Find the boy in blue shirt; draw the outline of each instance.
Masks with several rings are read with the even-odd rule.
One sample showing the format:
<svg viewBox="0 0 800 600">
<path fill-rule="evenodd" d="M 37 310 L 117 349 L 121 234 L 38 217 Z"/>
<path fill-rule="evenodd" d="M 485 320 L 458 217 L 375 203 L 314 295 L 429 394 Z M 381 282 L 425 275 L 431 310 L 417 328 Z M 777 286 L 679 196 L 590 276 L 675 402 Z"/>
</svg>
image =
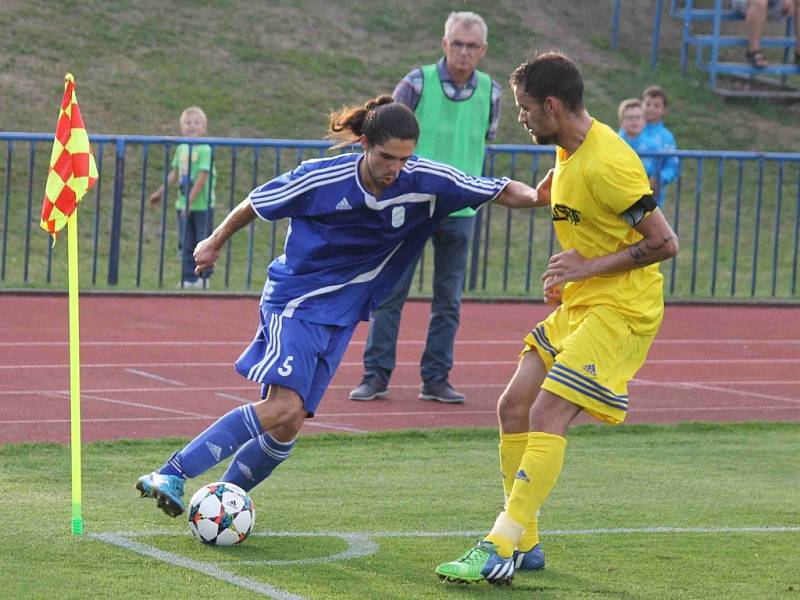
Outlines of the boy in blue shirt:
<svg viewBox="0 0 800 600">
<path fill-rule="evenodd" d="M 330 134 L 345 146 L 359 141 L 364 152 L 311 160 L 253 190 L 194 251 L 197 274 L 213 268 L 227 239 L 258 217 L 266 220 L 291 219 L 283 254 L 270 264 L 260 303 L 260 321 L 255 337 L 236 362 L 237 373 L 261 385 L 261 401 L 229 411 L 168 460 L 160 469 L 140 477 L 135 486 L 143 496 L 155 498 L 159 508 L 174 518 L 184 512 L 183 483 L 236 453 L 222 479 L 250 491 L 289 456 L 305 418 L 313 417 L 360 319 L 365 321 L 418 256 L 428 237 L 447 215 L 468 206 L 476 208 L 492 200 L 512 208 L 539 207 L 537 191 L 521 182 L 468 175 L 452 167 L 413 155 L 420 129 L 412 110 L 384 95 L 359 107 L 347 108 L 330 115 Z"/>
<path fill-rule="evenodd" d="M 667 95 L 660 86 L 654 85 L 646 88 L 642 94 L 643 107 L 646 124 L 639 138 L 636 150 L 639 154 L 651 152 L 667 152 L 676 150 L 676 144 L 674 136 L 663 124 L 663 117 L 667 111 Z M 665 188 L 677 178 L 679 166 L 678 157 L 641 157 L 659 208 L 663 209 L 665 197 Z"/>
</svg>

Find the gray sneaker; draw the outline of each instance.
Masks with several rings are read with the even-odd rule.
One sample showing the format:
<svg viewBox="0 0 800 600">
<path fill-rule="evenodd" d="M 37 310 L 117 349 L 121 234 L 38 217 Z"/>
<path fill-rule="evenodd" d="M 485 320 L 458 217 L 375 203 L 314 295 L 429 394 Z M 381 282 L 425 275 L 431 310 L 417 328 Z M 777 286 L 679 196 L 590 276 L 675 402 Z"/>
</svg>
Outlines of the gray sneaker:
<svg viewBox="0 0 800 600">
<path fill-rule="evenodd" d="M 455 390 L 447 380 L 438 380 L 423 384 L 419 395 L 419 399 L 452 404 L 461 404 L 465 402 L 465 396 Z"/>
<path fill-rule="evenodd" d="M 375 377 L 364 377 L 361 383 L 349 393 L 349 399 L 355 401 L 370 401 L 385 398 L 388 394 L 388 389 L 387 385 Z"/>
</svg>

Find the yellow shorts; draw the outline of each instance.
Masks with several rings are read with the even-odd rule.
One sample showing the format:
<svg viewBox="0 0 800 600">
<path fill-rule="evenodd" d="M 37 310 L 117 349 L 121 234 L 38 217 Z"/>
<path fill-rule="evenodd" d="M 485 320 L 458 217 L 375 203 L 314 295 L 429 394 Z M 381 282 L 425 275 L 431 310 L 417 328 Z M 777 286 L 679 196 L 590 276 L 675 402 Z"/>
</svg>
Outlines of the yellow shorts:
<svg viewBox="0 0 800 600">
<path fill-rule="evenodd" d="M 620 424 L 626 416 L 628 402 L 627 384 L 644 363 L 654 335 L 640 335 L 633 333 L 624 319 L 613 310 L 604 306 L 566 308 L 561 305 L 525 337 L 526 347 L 521 354 L 536 349 L 548 372 L 541 387 L 579 406 L 596 418 L 612 424 Z"/>
</svg>

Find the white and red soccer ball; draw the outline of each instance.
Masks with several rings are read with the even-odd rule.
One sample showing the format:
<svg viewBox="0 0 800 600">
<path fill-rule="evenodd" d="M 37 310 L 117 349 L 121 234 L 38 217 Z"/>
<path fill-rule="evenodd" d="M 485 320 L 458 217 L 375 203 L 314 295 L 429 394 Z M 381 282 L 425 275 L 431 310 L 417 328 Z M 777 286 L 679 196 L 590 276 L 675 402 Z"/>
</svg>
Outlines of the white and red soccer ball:
<svg viewBox="0 0 800 600">
<path fill-rule="evenodd" d="M 205 544 L 220 546 L 230 546 L 238 544 L 245 540 L 255 524 L 255 508 L 251 498 L 241 487 L 225 482 L 216 482 L 201 487 L 192 497 L 189 504 L 188 517 L 189 527 L 193 536 Z"/>
</svg>

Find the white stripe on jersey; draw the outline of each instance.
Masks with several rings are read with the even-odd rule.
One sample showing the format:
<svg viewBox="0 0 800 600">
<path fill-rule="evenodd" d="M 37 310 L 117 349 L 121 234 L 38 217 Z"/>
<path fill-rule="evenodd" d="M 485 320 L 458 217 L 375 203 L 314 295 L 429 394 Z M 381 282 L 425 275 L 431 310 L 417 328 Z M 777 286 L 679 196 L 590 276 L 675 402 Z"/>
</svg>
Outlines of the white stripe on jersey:
<svg viewBox="0 0 800 600">
<path fill-rule="evenodd" d="M 423 172 L 437 174 L 455 182 L 462 187 L 466 187 L 463 183 L 468 183 L 477 188 L 484 188 L 488 191 L 494 191 L 496 178 L 489 178 L 489 181 L 465 173 L 449 165 L 420 157 L 414 162 L 409 161 L 404 168 L 405 171 L 411 173 L 417 170 Z"/>
<path fill-rule="evenodd" d="M 416 171 L 440 176 L 451 181 L 459 187 L 477 193 L 487 195 L 487 201 L 492 200 L 504 189 L 508 182 L 498 189 L 495 187 L 500 180 L 496 179 L 490 184 L 473 177 L 464 177 L 447 173 L 437 169 L 431 169 L 424 167 L 415 167 Z"/>
<path fill-rule="evenodd" d="M 254 207 L 269 206 L 289 200 L 310 190 L 323 185 L 338 182 L 354 176 L 357 162 L 347 163 L 330 168 L 314 170 L 288 182 L 280 187 L 259 192 L 251 192 L 249 196 L 250 202 Z"/>
<path fill-rule="evenodd" d="M 282 316 L 291 318 L 295 309 L 304 301 L 309 298 L 320 295 L 336 291 L 348 285 L 367 282 L 373 280 L 382 270 L 387 263 L 392 257 L 401 247 L 405 243 L 402 240 L 377 267 L 370 271 L 363 273 L 344 283 L 340 284 L 332 285 L 317 289 L 289 301 L 282 312 Z"/>
</svg>

